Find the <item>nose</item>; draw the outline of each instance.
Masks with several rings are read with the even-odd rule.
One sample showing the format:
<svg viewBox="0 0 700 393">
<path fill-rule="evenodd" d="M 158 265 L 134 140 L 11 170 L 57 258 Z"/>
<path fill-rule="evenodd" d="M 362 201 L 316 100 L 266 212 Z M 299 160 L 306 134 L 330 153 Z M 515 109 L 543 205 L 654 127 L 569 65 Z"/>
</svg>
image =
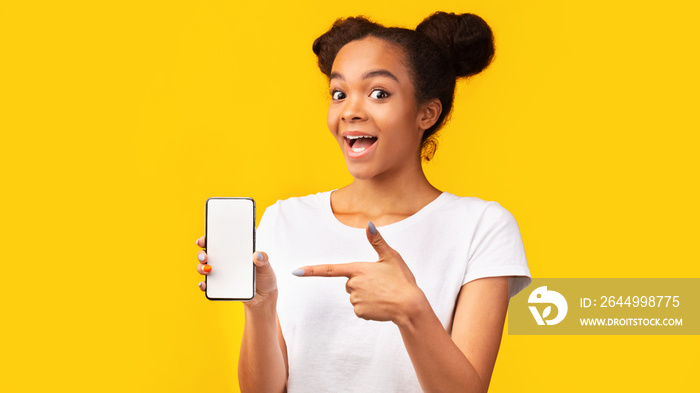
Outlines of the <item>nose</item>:
<svg viewBox="0 0 700 393">
<path fill-rule="evenodd" d="M 347 121 L 355 121 L 362 120 L 366 119 L 366 113 L 363 104 L 363 98 L 359 95 L 355 95 L 346 98 L 342 109 L 341 116 L 342 120 Z"/>
</svg>

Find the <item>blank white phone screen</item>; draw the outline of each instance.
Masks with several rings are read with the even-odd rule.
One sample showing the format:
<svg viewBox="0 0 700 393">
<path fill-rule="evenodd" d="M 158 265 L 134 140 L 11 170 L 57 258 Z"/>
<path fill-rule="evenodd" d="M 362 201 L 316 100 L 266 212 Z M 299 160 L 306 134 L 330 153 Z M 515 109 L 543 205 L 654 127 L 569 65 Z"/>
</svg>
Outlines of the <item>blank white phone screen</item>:
<svg viewBox="0 0 700 393">
<path fill-rule="evenodd" d="M 245 300 L 252 299 L 255 291 L 254 282 L 254 265 L 252 260 L 254 248 L 255 212 L 255 202 L 250 198 L 209 198 L 206 203 L 206 248 L 208 263 L 213 268 L 206 277 L 206 295 L 209 300 Z"/>
</svg>

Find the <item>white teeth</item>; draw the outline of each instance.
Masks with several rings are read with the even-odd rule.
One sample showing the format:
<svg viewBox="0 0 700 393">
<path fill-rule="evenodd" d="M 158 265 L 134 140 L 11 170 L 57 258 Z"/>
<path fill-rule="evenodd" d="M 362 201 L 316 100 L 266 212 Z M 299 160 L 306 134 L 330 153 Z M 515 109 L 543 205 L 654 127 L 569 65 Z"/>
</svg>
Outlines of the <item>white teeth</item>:
<svg viewBox="0 0 700 393">
<path fill-rule="evenodd" d="M 367 148 L 364 147 L 362 148 L 351 148 L 352 151 L 358 153 L 363 151 Z"/>
<path fill-rule="evenodd" d="M 348 136 L 350 135 L 346 136 L 347 139 L 351 139 L 353 140 L 363 138 L 375 138 L 375 137 L 367 135 L 353 136 Z"/>
</svg>

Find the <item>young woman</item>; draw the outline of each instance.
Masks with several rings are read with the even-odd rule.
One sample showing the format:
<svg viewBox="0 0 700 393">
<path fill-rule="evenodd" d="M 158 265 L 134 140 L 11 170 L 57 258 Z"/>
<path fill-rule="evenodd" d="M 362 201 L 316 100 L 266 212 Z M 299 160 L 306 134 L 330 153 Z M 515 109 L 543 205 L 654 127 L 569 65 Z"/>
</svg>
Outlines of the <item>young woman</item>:
<svg viewBox="0 0 700 393">
<path fill-rule="evenodd" d="M 497 203 L 470 197 L 459 197 L 432 187 L 422 169 L 422 159 L 430 159 L 435 150 L 434 136 L 451 110 L 456 78 L 477 74 L 489 64 L 494 53 L 490 27 L 477 15 L 437 13 L 425 19 L 415 30 L 384 27 L 361 17 L 340 19 L 312 45 L 321 70 L 329 79 L 331 99 L 327 119 L 329 130 L 340 146 L 353 182 L 340 189 L 277 202 L 265 211 L 257 232 L 259 251 L 253 254 L 257 277 L 257 296 L 245 304 L 245 326 L 239 365 L 241 391 L 280 392 L 486 392 L 499 348 L 509 298 L 531 282 L 518 225 L 512 215 Z M 204 251 L 199 251 L 197 269 L 202 275 L 210 271 Z M 196 242 L 203 247 L 204 237 Z"/>
</svg>

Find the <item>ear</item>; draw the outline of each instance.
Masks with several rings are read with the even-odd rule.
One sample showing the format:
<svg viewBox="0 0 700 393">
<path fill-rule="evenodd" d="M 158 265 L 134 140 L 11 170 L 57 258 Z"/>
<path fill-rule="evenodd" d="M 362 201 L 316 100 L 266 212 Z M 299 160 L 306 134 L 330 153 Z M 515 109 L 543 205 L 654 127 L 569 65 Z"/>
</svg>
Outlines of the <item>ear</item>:
<svg viewBox="0 0 700 393">
<path fill-rule="evenodd" d="M 434 125 L 437 121 L 442 111 L 442 105 L 439 99 L 435 98 L 420 106 L 418 114 L 418 120 L 419 128 L 424 131 L 428 129 Z"/>
</svg>

